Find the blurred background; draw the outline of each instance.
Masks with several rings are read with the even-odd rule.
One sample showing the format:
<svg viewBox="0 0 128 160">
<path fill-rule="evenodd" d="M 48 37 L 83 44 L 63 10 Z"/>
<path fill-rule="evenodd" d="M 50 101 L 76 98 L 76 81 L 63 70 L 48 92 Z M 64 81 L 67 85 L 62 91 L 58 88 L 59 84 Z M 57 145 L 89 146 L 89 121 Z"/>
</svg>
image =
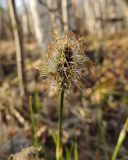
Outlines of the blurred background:
<svg viewBox="0 0 128 160">
<path fill-rule="evenodd" d="M 77 141 L 79 156 L 79 160 L 109 160 L 114 150 L 119 134 L 128 115 L 128 0 L 0 0 L 0 160 L 6 159 L 11 154 L 15 153 L 32 144 L 32 136 L 31 127 L 32 129 L 30 107 L 29 100 L 31 95 L 32 99 L 32 106 L 35 119 L 37 134 L 40 144 L 44 147 L 49 155 L 54 157 L 55 151 L 55 145 L 53 141 L 53 133 L 57 132 L 58 102 L 58 97 L 50 97 L 44 88 L 43 83 L 36 68 L 40 64 L 41 58 L 49 43 L 52 39 L 50 33 L 52 30 L 57 30 L 61 33 L 68 30 L 82 36 L 85 41 L 86 50 L 85 53 L 94 63 L 95 73 L 95 77 L 87 83 L 87 88 L 82 92 L 76 89 L 73 93 L 65 95 L 65 105 L 63 119 L 63 142 L 66 147 L 71 146 L 74 137 Z M 126 138 L 119 152 L 118 159 L 128 160 L 128 132 Z"/>
</svg>

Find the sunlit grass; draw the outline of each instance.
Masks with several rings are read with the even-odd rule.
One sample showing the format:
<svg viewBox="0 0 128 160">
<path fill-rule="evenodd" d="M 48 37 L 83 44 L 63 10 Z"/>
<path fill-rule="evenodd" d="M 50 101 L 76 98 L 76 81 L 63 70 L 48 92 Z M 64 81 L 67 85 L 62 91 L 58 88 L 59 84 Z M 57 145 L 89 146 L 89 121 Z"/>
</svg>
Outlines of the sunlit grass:
<svg viewBox="0 0 128 160">
<path fill-rule="evenodd" d="M 116 160 L 120 149 L 123 142 L 126 136 L 126 133 L 128 129 L 128 118 L 127 118 L 125 123 L 119 135 L 119 137 L 114 151 L 112 156 L 112 160 Z"/>
</svg>

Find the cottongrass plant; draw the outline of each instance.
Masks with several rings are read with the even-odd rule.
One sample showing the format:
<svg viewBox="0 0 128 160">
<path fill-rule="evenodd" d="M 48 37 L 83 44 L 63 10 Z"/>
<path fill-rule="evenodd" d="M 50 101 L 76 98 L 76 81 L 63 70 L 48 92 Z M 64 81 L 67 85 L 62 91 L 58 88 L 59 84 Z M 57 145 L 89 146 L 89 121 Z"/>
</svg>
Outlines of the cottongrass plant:
<svg viewBox="0 0 128 160">
<path fill-rule="evenodd" d="M 49 91 L 50 95 L 54 95 L 58 93 L 59 92 L 61 93 L 60 100 L 59 114 L 58 127 L 57 144 L 56 155 L 56 159 L 58 160 L 62 160 L 62 142 L 61 138 L 62 126 L 62 117 L 64 102 L 64 93 L 72 91 L 74 87 L 76 88 L 83 89 L 85 88 L 86 82 L 87 77 L 92 75 L 92 65 L 93 67 L 91 60 L 86 56 L 85 51 L 85 43 L 83 39 L 72 32 L 66 32 L 62 35 L 55 31 L 55 32 L 52 33 L 53 40 L 49 45 L 46 51 L 43 55 L 42 60 L 42 62 L 39 68 L 40 74 L 43 78 L 49 87 Z"/>
</svg>

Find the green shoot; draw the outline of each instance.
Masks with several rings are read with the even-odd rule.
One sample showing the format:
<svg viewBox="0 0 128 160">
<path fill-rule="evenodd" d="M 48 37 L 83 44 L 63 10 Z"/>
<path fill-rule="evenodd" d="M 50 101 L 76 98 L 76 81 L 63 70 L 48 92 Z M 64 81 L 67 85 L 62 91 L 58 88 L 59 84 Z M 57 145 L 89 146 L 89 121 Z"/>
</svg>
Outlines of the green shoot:
<svg viewBox="0 0 128 160">
<path fill-rule="evenodd" d="M 53 131 L 52 136 L 52 138 L 55 145 L 56 147 L 57 145 L 57 137 L 55 133 Z"/>
<path fill-rule="evenodd" d="M 34 146 L 38 146 L 38 140 L 36 132 L 36 127 L 34 114 L 32 106 L 32 98 L 30 95 L 29 100 L 29 106 L 31 118 L 31 124 L 32 130 L 33 142 Z"/>
<path fill-rule="evenodd" d="M 72 152 L 71 154 L 71 149 L 66 148 L 66 160 L 71 160 L 71 156 Z"/>
<path fill-rule="evenodd" d="M 79 159 L 78 156 L 78 146 L 76 141 L 75 140 L 74 147 L 74 160 L 78 160 Z"/>
<path fill-rule="evenodd" d="M 126 134 L 128 127 L 128 118 L 127 118 L 125 123 L 121 131 L 116 145 L 112 158 L 112 160 L 116 160 L 117 158 L 117 156 L 119 152 L 121 146 L 126 136 Z"/>
<path fill-rule="evenodd" d="M 98 132 L 99 136 L 99 139 L 104 146 L 104 148 L 105 160 L 109 160 L 109 156 L 107 148 L 107 142 L 106 142 L 104 130 L 103 125 L 102 112 L 100 106 L 98 106 L 97 109 L 98 109 L 97 113 L 98 113 L 97 117 L 97 121 L 99 133 Z"/>
<path fill-rule="evenodd" d="M 40 97 L 38 92 L 36 92 L 35 95 L 34 99 L 35 97 L 35 108 L 37 113 L 40 113 L 41 103 Z"/>
</svg>

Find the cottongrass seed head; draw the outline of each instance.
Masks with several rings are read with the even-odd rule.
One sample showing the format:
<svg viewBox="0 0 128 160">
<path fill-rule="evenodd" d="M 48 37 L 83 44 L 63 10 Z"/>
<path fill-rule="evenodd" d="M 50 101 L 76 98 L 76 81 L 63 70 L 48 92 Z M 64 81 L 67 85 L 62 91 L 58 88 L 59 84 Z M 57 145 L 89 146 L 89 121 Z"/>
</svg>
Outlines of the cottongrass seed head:
<svg viewBox="0 0 128 160">
<path fill-rule="evenodd" d="M 57 32 L 54 31 L 52 34 L 53 40 L 49 45 L 47 49 L 43 55 L 41 64 L 39 67 L 40 75 L 44 78 L 42 79 L 47 80 L 49 86 L 50 95 L 52 95 L 56 94 L 59 90 L 63 89 L 64 90 L 70 91 L 75 87 L 79 88 L 80 89 L 84 89 L 86 85 L 86 81 L 87 77 L 91 77 L 92 73 L 92 69 L 93 65 L 91 60 L 86 56 L 85 51 L 85 44 L 83 39 L 72 32 L 66 32 L 62 35 Z"/>
</svg>

